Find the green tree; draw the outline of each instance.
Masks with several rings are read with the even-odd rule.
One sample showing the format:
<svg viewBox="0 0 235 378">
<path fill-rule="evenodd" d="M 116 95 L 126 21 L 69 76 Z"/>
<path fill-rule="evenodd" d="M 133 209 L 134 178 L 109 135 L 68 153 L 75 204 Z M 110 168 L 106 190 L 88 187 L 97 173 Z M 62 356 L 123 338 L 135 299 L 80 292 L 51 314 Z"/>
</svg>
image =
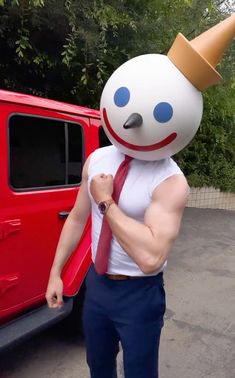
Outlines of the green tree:
<svg viewBox="0 0 235 378">
<path fill-rule="evenodd" d="M 167 53 L 176 35 L 180 31 L 190 40 L 235 10 L 233 3 L 228 0 L 167 0 L 163 1 L 149 0 L 89 0 L 85 1 L 79 0 L 0 0 L 0 47 L 1 51 L 0 64 L 0 88 L 13 90 L 98 108 L 100 95 L 105 82 L 114 70 L 125 61 L 137 55 L 148 53 Z M 224 79 L 223 85 L 211 88 L 204 94 L 204 112 L 202 124 L 196 136 L 187 148 L 175 157 L 186 173 L 191 185 L 210 185 L 235 192 L 235 159 L 234 154 L 235 148 L 235 115 L 235 62 L 234 45 L 230 46 L 218 68 Z"/>
</svg>

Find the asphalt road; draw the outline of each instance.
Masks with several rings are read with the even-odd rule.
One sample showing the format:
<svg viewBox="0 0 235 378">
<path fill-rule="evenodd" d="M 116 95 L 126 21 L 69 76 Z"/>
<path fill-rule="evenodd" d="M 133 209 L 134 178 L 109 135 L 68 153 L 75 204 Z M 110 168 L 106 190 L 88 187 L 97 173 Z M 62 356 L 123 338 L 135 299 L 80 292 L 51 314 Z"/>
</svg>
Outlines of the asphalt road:
<svg viewBox="0 0 235 378">
<path fill-rule="evenodd" d="M 165 326 L 162 333 L 160 359 L 160 378 L 235 378 L 235 212 L 226 211 L 188 208 L 185 212 L 183 223 L 179 237 L 169 257 L 167 269 L 165 273 L 165 283 L 167 295 L 167 310 L 165 318 Z M 0 356 L 0 378 L 88 378 L 89 374 L 85 360 L 85 349 L 82 337 L 67 333 L 64 327 L 58 326 L 48 330 L 28 341 L 11 349 Z M 121 353 L 118 362 L 119 378 L 123 377 Z"/>
</svg>

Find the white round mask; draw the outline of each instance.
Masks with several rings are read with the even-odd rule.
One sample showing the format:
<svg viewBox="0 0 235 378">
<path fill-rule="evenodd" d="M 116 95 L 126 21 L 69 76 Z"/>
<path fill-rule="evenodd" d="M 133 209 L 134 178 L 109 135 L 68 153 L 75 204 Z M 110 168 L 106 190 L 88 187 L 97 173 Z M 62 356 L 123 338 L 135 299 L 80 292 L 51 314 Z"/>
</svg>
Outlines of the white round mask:
<svg viewBox="0 0 235 378">
<path fill-rule="evenodd" d="M 200 124 L 203 110 L 203 104 L 201 92 L 196 89 L 166 56 L 158 54 L 147 54 L 132 59 L 123 64 L 111 75 L 104 88 L 101 98 L 100 109 L 103 128 L 110 141 L 123 153 L 141 160 L 159 160 L 170 156 L 182 150 L 193 138 Z"/>
</svg>

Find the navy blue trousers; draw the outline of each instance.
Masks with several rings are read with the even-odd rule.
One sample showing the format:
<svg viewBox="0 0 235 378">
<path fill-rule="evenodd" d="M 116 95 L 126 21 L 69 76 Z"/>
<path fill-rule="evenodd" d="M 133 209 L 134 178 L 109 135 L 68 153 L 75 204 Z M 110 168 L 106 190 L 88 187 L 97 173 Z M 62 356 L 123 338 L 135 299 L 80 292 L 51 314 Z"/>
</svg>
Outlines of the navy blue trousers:
<svg viewBox="0 0 235 378">
<path fill-rule="evenodd" d="M 90 369 L 91 378 L 117 378 L 116 365 L 116 359 L 119 349 L 119 341 L 121 342 L 123 353 L 123 358 L 125 378 L 158 378 L 158 354 L 161 329 L 163 325 L 163 318 L 165 311 L 165 294 L 162 273 L 152 277 L 146 277 L 128 280 L 113 281 L 106 277 L 97 275 L 92 264 L 87 276 L 85 285 L 86 291 L 83 312 L 83 324 L 85 337 L 87 356 L 87 362 Z"/>
</svg>

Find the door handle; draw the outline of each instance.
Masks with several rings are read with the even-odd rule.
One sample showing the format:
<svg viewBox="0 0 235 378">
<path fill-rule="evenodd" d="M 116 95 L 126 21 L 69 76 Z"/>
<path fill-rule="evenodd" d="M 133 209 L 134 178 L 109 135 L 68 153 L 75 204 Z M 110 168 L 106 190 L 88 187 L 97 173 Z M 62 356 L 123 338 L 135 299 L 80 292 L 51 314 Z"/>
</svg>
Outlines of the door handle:
<svg viewBox="0 0 235 378">
<path fill-rule="evenodd" d="M 1 222 L 0 223 L 0 239 L 4 239 L 8 237 L 9 235 L 18 231 L 20 231 L 21 227 L 21 219 L 16 219 L 12 220 L 8 220 Z"/>
<path fill-rule="evenodd" d="M 5 293 L 6 291 L 13 287 L 18 285 L 20 281 L 20 276 L 17 272 L 16 274 L 11 274 L 3 276 L 0 277 L 0 295 L 6 294 Z"/>
<path fill-rule="evenodd" d="M 59 219 L 63 219 L 67 218 L 70 212 L 71 211 L 62 211 L 58 213 L 58 215 Z"/>
</svg>

